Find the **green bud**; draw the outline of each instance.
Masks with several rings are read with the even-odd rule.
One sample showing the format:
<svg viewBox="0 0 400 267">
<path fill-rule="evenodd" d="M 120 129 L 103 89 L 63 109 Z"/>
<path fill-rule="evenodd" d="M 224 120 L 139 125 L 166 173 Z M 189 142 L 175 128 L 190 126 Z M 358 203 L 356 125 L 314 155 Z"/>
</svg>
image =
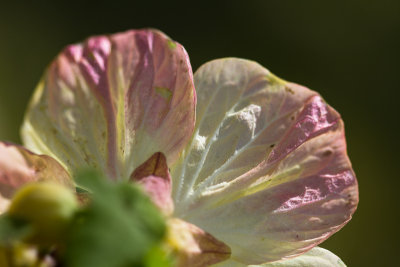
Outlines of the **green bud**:
<svg viewBox="0 0 400 267">
<path fill-rule="evenodd" d="M 13 198 L 8 212 L 10 216 L 16 218 L 24 220 L 32 226 L 32 234 L 25 240 L 29 243 L 44 245 L 49 245 L 60 242 L 63 238 L 70 222 L 78 206 L 75 196 L 70 190 L 63 186 L 52 183 L 32 183 L 25 186 L 18 191 Z"/>
</svg>

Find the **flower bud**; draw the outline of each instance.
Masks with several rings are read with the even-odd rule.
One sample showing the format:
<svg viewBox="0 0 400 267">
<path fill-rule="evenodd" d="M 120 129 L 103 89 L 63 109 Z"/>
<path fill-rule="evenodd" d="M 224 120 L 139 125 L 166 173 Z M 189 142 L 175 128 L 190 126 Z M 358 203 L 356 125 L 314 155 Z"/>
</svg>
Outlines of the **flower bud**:
<svg viewBox="0 0 400 267">
<path fill-rule="evenodd" d="M 32 233 L 25 242 L 43 245 L 48 245 L 56 243 L 63 239 L 66 230 L 78 206 L 75 196 L 70 190 L 63 186 L 52 183 L 31 183 L 20 189 L 15 195 L 11 203 L 8 214 L 12 217 L 24 220 L 32 226 Z"/>
</svg>

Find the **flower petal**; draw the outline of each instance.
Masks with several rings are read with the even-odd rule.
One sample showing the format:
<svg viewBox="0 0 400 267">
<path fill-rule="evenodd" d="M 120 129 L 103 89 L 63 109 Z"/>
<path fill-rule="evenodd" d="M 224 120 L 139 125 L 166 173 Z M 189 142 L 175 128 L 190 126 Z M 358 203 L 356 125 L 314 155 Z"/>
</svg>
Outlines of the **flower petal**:
<svg viewBox="0 0 400 267">
<path fill-rule="evenodd" d="M 128 179 L 133 170 L 156 152 L 161 151 L 166 155 L 169 164 L 174 162 L 190 137 L 194 127 L 195 105 L 195 94 L 191 68 L 186 51 L 180 44 L 176 43 L 160 32 L 153 30 L 137 30 L 106 36 L 91 37 L 82 44 L 68 46 L 50 66 L 35 92 L 26 116 L 22 130 L 22 135 L 25 145 L 34 151 L 50 155 L 59 160 L 70 172 L 88 166 L 99 170 L 115 179 Z"/>
<path fill-rule="evenodd" d="M 173 202 L 171 196 L 171 177 L 168 168 L 165 156 L 161 152 L 157 152 L 135 170 L 131 175 L 130 180 L 139 183 L 155 204 L 167 215 L 172 214 L 173 210 Z"/>
<path fill-rule="evenodd" d="M 229 247 L 206 232 L 194 225 L 176 218 L 172 218 L 168 220 L 168 236 L 167 240 L 170 248 L 172 248 L 172 253 L 176 256 L 177 266 L 182 267 L 190 266 L 193 267 L 198 267 L 207 266 L 229 259 L 231 251 Z"/>
<path fill-rule="evenodd" d="M 342 227 L 350 219 L 356 208 L 358 201 L 357 181 L 346 153 L 343 123 L 338 113 L 324 102 L 318 94 L 306 88 L 280 80 L 256 63 L 239 59 L 222 59 L 205 64 L 194 74 L 198 99 L 196 128 L 193 138 L 172 170 L 175 211 L 176 216 L 195 224 L 232 247 L 233 258 L 246 264 L 258 264 L 299 255 L 320 243 Z"/>
<path fill-rule="evenodd" d="M 248 267 L 347 267 L 341 259 L 331 252 L 325 249 L 318 247 L 316 247 L 305 253 L 301 255 L 294 258 L 284 260 L 276 262 L 258 265 L 251 265 Z M 219 264 L 214 265 L 214 267 L 242 267 L 249 266 L 240 263 L 234 260 L 229 260 L 223 262 Z"/>
<path fill-rule="evenodd" d="M 58 183 L 68 187 L 75 191 L 74 185 L 69 175 L 66 171 L 57 161 L 46 155 L 37 155 L 20 146 L 15 145 L 8 143 L 0 142 L 0 214 L 8 207 L 8 202 L 11 198 L 16 190 L 26 183 L 38 181 L 50 181 Z"/>
</svg>

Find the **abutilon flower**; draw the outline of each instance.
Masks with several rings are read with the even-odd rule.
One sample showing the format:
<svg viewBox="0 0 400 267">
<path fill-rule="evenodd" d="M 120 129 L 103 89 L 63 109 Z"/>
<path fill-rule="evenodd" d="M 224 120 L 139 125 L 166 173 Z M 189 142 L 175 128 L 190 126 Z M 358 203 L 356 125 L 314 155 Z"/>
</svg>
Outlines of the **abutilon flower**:
<svg viewBox="0 0 400 267">
<path fill-rule="evenodd" d="M 140 183 L 168 218 L 169 231 L 168 242 L 177 252 L 181 266 L 206 266 L 212 264 L 223 266 L 344 266 L 338 257 L 316 246 L 341 228 L 351 219 L 358 202 L 358 190 L 356 178 L 347 155 L 343 123 L 339 114 L 315 92 L 299 85 L 281 80 L 255 62 L 234 58 L 219 59 L 204 64 L 193 76 L 188 56 L 183 47 L 160 32 L 153 30 L 134 30 L 113 35 L 92 37 L 81 44 L 68 46 L 51 64 L 39 84 L 30 103 L 22 128 L 22 138 L 26 148 L 8 143 L 0 143 L 0 179 L 1 207 L 6 210 L 7 201 L 18 187 L 29 181 L 52 179 L 74 189 L 71 174 L 83 167 L 90 167 L 100 171 L 112 180 L 131 180 Z"/>
</svg>

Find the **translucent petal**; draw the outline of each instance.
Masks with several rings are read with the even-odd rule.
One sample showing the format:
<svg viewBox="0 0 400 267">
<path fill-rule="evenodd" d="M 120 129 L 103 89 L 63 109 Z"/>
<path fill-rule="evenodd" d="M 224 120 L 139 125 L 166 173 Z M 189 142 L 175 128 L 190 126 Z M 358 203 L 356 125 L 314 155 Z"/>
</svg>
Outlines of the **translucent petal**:
<svg viewBox="0 0 400 267">
<path fill-rule="evenodd" d="M 52 63 L 39 84 L 29 106 L 22 129 L 22 137 L 27 147 L 37 153 L 48 154 L 57 159 L 70 171 L 88 166 L 99 170 L 114 179 L 128 179 L 133 170 L 156 152 L 162 151 L 166 156 L 169 164 L 174 162 L 192 134 L 195 114 L 195 94 L 191 67 L 185 50 L 180 44 L 176 43 L 160 32 L 153 30 L 137 30 L 106 36 L 91 37 L 81 44 L 68 46 Z"/>
<path fill-rule="evenodd" d="M 233 258 L 247 264 L 258 264 L 299 255 L 320 243 L 342 227 L 355 211 L 358 200 L 357 182 L 346 152 L 343 123 L 338 113 L 324 102 L 318 94 L 304 87 L 280 80 L 255 62 L 238 59 L 222 59 L 205 64 L 194 74 L 198 100 L 196 111 L 197 119 L 194 136 L 182 154 L 182 158 L 172 169 L 175 215 L 196 225 L 228 244 L 232 248 Z"/>
<path fill-rule="evenodd" d="M 294 258 L 284 260 L 276 262 L 258 265 L 248 265 L 242 264 L 234 260 L 225 261 L 219 264 L 213 265 L 215 267 L 243 267 L 247 266 L 252 267 L 346 267 L 342 260 L 331 252 L 325 249 L 318 247 L 316 247 L 305 253 L 301 255 Z"/>
<path fill-rule="evenodd" d="M 74 185 L 69 175 L 66 171 L 57 161 L 46 155 L 37 155 L 20 146 L 15 145 L 8 143 L 0 142 L 0 214 L 7 208 L 9 200 L 10 200 L 16 190 L 26 183 L 38 181 L 52 181 L 66 186 L 75 191 Z"/>
</svg>

